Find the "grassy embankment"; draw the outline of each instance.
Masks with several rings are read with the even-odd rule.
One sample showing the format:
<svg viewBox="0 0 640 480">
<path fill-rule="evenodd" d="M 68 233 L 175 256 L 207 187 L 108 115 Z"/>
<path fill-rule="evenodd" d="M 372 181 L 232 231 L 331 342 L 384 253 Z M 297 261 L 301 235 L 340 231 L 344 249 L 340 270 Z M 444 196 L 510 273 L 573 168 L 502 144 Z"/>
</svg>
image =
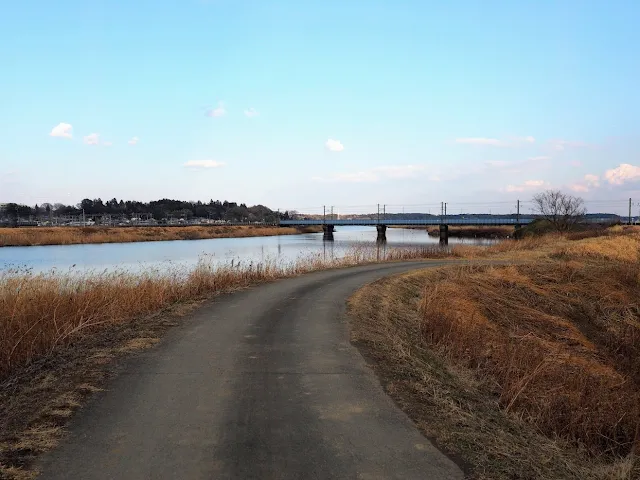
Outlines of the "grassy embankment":
<svg viewBox="0 0 640 480">
<path fill-rule="evenodd" d="M 235 264 L 217 268 L 204 262 L 191 271 L 152 271 L 136 274 L 124 272 L 82 276 L 69 274 L 31 274 L 18 271 L 0 273 L 0 478 L 30 478 L 30 468 L 36 455 L 52 448 L 56 443 L 67 420 L 87 396 L 100 389 L 121 356 L 154 345 L 168 327 L 179 322 L 179 316 L 201 301 L 215 295 L 278 279 L 322 269 L 342 267 L 375 262 L 379 254 L 377 248 L 354 248 L 344 259 L 326 260 L 320 255 L 308 256 L 290 263 Z M 446 257 L 452 253 L 432 247 L 386 249 L 386 261 Z"/>
<path fill-rule="evenodd" d="M 306 227 L 302 229 L 290 227 L 246 226 L 211 225 L 211 226 L 139 227 L 34 227 L 0 228 L 0 247 L 5 246 L 67 245 L 76 244 L 119 243 L 156 241 L 181 240 L 193 240 L 219 238 L 233 238 L 263 236 L 288 235 L 319 232 L 322 228 Z"/>
<path fill-rule="evenodd" d="M 434 438 L 443 448 L 461 457 L 470 466 L 475 479 L 578 479 L 619 480 L 640 478 L 640 232 L 619 227 L 606 231 L 502 243 L 482 251 L 462 246 L 459 253 L 517 261 L 511 265 L 460 266 L 412 273 L 377 282 L 355 294 L 349 305 L 353 318 L 353 339 L 371 359 L 387 390 L 427 435 Z"/>
</svg>

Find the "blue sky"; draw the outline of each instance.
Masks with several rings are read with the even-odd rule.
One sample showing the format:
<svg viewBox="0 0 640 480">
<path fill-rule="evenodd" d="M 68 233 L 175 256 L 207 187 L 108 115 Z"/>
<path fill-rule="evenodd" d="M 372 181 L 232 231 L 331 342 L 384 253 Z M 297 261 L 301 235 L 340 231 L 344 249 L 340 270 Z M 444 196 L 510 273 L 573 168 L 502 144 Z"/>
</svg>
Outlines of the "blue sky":
<svg viewBox="0 0 640 480">
<path fill-rule="evenodd" d="M 77 203 L 84 197 L 151 199 L 166 197 L 190 200 L 226 199 L 286 209 L 324 205 L 413 204 L 527 200 L 540 189 L 559 188 L 593 200 L 640 198 L 640 96 L 636 87 L 640 74 L 640 3 L 633 1 L 344 1 L 192 0 L 170 1 L 22 1 L 3 4 L 0 32 L 0 201 Z"/>
</svg>

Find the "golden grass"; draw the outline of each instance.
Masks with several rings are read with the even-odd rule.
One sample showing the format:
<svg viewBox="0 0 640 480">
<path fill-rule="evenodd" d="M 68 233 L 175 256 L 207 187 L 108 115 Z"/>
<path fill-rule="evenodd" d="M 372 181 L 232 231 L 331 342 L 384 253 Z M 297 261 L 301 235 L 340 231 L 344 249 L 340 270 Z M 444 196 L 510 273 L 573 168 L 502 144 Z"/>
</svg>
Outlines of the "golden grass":
<svg viewBox="0 0 640 480">
<path fill-rule="evenodd" d="M 74 244 L 119 243 L 155 241 L 188 240 L 284 235 L 289 235 L 303 233 L 311 233 L 320 229 L 310 229 L 302 230 L 291 227 L 271 227 L 255 225 L 249 226 L 234 226 L 213 225 L 209 226 L 143 227 L 40 227 L 0 228 L 0 246 L 69 245 Z"/>
<path fill-rule="evenodd" d="M 58 274 L 54 273 L 32 274 L 11 270 L 0 275 L 0 380 L 15 369 L 42 355 L 50 355 L 79 336 L 89 335 L 99 328 L 130 321 L 179 303 L 205 298 L 212 295 L 245 287 L 258 283 L 296 275 L 316 270 L 369 263 L 382 259 L 387 261 L 443 257 L 451 255 L 441 249 L 427 247 L 409 248 L 387 248 L 382 258 L 377 248 L 353 248 L 344 258 L 325 259 L 320 255 L 305 256 L 297 261 L 279 263 L 272 261 L 256 264 L 239 263 L 217 267 L 203 260 L 191 271 L 176 269 L 170 272 L 151 270 L 135 274 L 124 272 L 93 274 Z"/>
<path fill-rule="evenodd" d="M 386 280 L 358 293 L 352 300 L 351 311 L 355 319 L 354 337 L 375 359 L 388 390 L 427 434 L 433 436 L 474 465 L 477 478 L 560 478 L 627 479 L 640 478 L 640 263 L 640 233 L 637 229 L 617 228 L 581 236 L 551 236 L 519 242 L 505 242 L 480 251 L 465 246 L 457 254 L 511 260 L 511 265 L 469 265 L 413 273 Z"/>
</svg>

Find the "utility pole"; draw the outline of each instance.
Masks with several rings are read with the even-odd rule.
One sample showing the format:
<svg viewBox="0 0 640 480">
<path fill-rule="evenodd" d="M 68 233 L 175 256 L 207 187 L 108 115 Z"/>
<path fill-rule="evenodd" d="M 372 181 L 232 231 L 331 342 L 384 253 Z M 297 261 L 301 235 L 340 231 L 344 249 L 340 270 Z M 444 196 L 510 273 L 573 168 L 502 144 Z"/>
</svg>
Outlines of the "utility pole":
<svg viewBox="0 0 640 480">
<path fill-rule="evenodd" d="M 386 204 L 384 204 L 383 207 L 383 219 L 386 219 Z"/>
<path fill-rule="evenodd" d="M 377 204 L 377 223 L 381 222 L 380 221 L 380 206 L 381 205 Z"/>
<path fill-rule="evenodd" d="M 326 206 L 323 206 L 323 224 L 327 223 L 326 222 Z"/>
<path fill-rule="evenodd" d="M 333 222 L 334 219 L 333 214 L 333 206 L 331 206 L 331 209 L 330 218 Z"/>
<path fill-rule="evenodd" d="M 629 213 L 628 224 L 631 225 L 632 223 L 631 219 L 632 211 L 632 200 L 633 199 L 629 198 Z"/>
<path fill-rule="evenodd" d="M 520 200 L 517 200 L 517 224 L 521 223 L 520 222 Z"/>
<path fill-rule="evenodd" d="M 444 214 L 446 220 L 447 212 L 447 204 L 445 201 L 444 206 Z"/>
</svg>

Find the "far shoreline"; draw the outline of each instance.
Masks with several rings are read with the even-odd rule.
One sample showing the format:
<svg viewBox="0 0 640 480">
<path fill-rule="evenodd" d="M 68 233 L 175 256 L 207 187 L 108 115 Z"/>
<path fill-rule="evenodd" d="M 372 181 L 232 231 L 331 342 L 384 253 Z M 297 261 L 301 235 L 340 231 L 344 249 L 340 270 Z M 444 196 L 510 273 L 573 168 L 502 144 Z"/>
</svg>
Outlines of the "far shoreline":
<svg viewBox="0 0 640 480">
<path fill-rule="evenodd" d="M 241 238 L 265 236 L 293 235 L 309 233 L 317 233 L 322 231 L 320 227 L 287 227 L 256 225 L 231 226 L 227 225 L 200 225 L 196 226 L 95 226 L 25 227 L 0 227 L 0 247 L 71 245 L 115 243 L 128 243 L 183 240 L 199 240 L 221 238 Z"/>
</svg>

